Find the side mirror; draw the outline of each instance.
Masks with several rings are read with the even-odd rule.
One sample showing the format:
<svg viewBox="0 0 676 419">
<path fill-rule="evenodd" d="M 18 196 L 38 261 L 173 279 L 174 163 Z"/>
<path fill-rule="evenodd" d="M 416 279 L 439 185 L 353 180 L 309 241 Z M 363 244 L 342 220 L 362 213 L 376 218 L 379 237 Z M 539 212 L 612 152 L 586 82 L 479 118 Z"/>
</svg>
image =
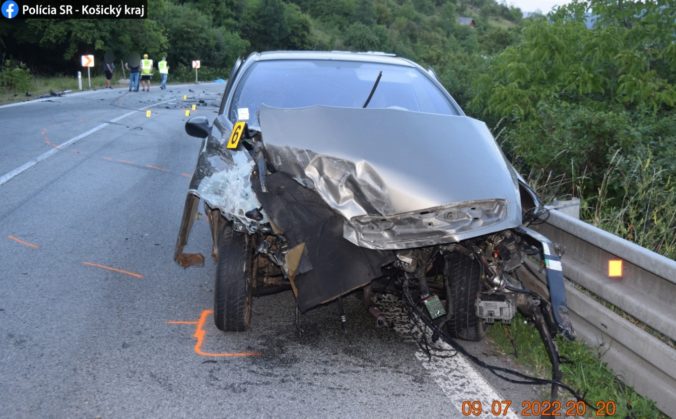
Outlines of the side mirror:
<svg viewBox="0 0 676 419">
<path fill-rule="evenodd" d="M 204 138 L 208 136 L 210 132 L 210 128 L 208 119 L 204 116 L 197 116 L 191 118 L 186 122 L 185 126 L 185 130 L 187 134 L 191 136 L 200 138 Z"/>
</svg>

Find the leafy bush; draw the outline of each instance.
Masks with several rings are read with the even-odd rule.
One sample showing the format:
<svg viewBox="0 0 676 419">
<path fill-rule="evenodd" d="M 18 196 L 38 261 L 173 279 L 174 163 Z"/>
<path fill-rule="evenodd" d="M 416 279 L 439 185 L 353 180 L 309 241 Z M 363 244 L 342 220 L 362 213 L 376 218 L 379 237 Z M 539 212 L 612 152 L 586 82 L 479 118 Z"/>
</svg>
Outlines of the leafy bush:
<svg viewBox="0 0 676 419">
<path fill-rule="evenodd" d="M 676 115 L 673 108 L 676 96 L 673 82 L 676 66 L 672 31 L 665 29 L 673 19 L 664 1 L 615 4 L 592 0 L 576 2 L 558 9 L 547 18 L 529 19 L 522 30 L 521 39 L 489 61 L 486 71 L 474 78 L 469 109 L 500 129 L 504 147 L 521 171 L 530 174 L 547 197 L 563 193 L 581 198 L 583 219 L 670 257 L 675 257 L 674 235 L 676 214 Z M 585 26 L 586 18 L 592 10 L 597 19 L 593 29 Z"/>
<path fill-rule="evenodd" d="M 218 79 L 227 79 L 230 69 L 229 67 L 223 67 L 219 68 L 215 67 L 203 66 L 199 69 L 198 77 L 199 81 L 204 82 L 212 81 Z M 172 70 L 169 75 L 170 82 L 195 82 L 195 70 L 187 66 L 179 65 L 178 68 Z"/>
<path fill-rule="evenodd" d="M 24 64 L 20 62 L 13 62 L 9 60 L 6 60 L 3 65 L 0 71 L 0 87 L 7 91 L 14 92 L 19 92 L 23 93 L 31 90 L 32 82 L 32 77 L 30 72 Z"/>
</svg>

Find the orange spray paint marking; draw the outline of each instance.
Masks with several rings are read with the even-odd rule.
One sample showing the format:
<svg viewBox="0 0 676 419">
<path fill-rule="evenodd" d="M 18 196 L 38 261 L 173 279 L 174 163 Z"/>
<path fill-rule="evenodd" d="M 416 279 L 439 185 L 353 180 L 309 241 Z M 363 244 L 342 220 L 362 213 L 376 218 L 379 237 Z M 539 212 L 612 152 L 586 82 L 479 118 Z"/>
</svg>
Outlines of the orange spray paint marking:
<svg viewBox="0 0 676 419">
<path fill-rule="evenodd" d="M 81 264 L 85 266 L 89 266 L 98 268 L 106 270 L 113 272 L 119 273 L 133 277 L 138 279 L 142 279 L 145 277 L 141 274 L 124 270 L 112 267 L 91 262 L 82 262 Z"/>
<path fill-rule="evenodd" d="M 42 136 L 45 144 L 53 148 L 57 148 L 57 145 L 52 142 L 51 141 L 48 136 L 47 134 L 47 130 L 44 128 L 42 128 L 41 131 Z"/>
<path fill-rule="evenodd" d="M 204 329 L 204 325 L 208 316 L 213 315 L 213 310 L 203 310 L 198 321 L 168 321 L 167 324 L 178 325 L 195 325 L 195 332 L 193 336 L 196 340 L 194 347 L 194 351 L 197 355 L 205 357 L 225 357 L 229 358 L 240 357 L 251 357 L 260 356 L 261 354 L 257 352 L 236 352 L 216 353 L 206 352 L 201 349 L 206 336 L 206 332 Z"/>
<path fill-rule="evenodd" d="M 16 242 L 27 247 L 34 249 L 38 249 L 39 247 L 39 245 L 22 240 L 13 235 L 9 235 L 7 238 Z"/>
<path fill-rule="evenodd" d="M 43 137 L 44 143 L 48 146 L 52 148 L 57 149 L 59 148 L 60 144 L 56 144 L 52 142 L 49 138 L 47 134 L 47 130 L 45 128 L 41 128 L 41 133 Z M 75 154 L 80 154 L 80 150 L 74 148 L 68 151 L 72 153 Z"/>
</svg>

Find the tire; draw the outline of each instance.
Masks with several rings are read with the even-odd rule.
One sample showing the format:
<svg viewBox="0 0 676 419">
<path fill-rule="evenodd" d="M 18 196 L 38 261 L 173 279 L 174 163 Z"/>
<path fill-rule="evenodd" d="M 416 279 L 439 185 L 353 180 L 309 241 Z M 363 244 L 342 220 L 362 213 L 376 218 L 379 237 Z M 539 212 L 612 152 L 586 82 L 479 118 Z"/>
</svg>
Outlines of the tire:
<svg viewBox="0 0 676 419">
<path fill-rule="evenodd" d="M 219 259 L 216 272 L 214 295 L 214 318 L 217 328 L 223 331 L 245 331 L 250 327 L 252 312 L 252 261 L 253 255 L 250 238 L 244 233 L 234 232 L 227 226 L 221 235 L 219 242 Z"/>
<path fill-rule="evenodd" d="M 485 325 L 483 320 L 476 315 L 476 300 L 481 290 L 480 275 L 480 266 L 478 261 L 470 256 L 459 252 L 454 252 L 445 256 L 445 279 L 447 295 L 447 311 L 449 315 L 446 324 L 446 330 L 452 337 L 470 341 L 480 341 L 485 335 Z"/>
</svg>

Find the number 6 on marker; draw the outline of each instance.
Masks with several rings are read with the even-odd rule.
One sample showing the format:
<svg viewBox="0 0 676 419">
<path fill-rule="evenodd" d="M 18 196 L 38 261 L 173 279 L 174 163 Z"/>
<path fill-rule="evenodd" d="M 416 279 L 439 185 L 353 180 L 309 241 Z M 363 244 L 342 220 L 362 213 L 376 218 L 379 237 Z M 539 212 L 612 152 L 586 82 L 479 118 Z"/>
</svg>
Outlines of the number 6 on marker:
<svg viewBox="0 0 676 419">
<path fill-rule="evenodd" d="M 234 126 L 226 146 L 227 149 L 237 149 L 239 142 L 243 135 L 246 129 L 246 122 L 242 121 L 238 121 Z"/>
</svg>

